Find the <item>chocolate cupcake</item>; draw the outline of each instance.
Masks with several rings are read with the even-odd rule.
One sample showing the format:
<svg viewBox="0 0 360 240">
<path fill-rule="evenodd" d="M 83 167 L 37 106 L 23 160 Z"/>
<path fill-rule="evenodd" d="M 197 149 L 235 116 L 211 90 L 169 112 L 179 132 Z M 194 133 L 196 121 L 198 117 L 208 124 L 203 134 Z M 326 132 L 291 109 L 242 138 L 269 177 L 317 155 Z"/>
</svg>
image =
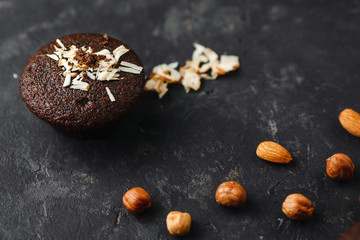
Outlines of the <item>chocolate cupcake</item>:
<svg viewBox="0 0 360 240">
<path fill-rule="evenodd" d="M 145 82 L 145 77 L 142 64 L 136 53 L 123 43 L 107 35 L 91 34 L 73 34 L 55 40 L 44 46 L 31 57 L 23 70 L 20 80 L 20 93 L 27 106 L 33 113 L 53 126 L 69 134 L 79 136 L 99 130 L 116 122 L 122 118 L 134 105 L 143 91 Z"/>
</svg>

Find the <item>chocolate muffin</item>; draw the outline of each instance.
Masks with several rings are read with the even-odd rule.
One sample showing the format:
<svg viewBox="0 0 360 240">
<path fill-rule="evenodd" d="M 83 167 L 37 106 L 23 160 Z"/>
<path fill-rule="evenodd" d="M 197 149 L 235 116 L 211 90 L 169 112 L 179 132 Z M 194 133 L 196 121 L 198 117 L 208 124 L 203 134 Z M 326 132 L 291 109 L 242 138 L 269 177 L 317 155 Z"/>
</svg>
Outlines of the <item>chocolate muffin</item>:
<svg viewBox="0 0 360 240">
<path fill-rule="evenodd" d="M 20 93 L 26 105 L 35 115 L 68 134 L 81 136 L 94 130 L 102 129 L 121 119 L 134 105 L 143 91 L 145 82 L 145 77 L 142 64 L 137 54 L 125 44 L 107 35 L 93 34 L 72 34 L 57 39 L 44 46 L 31 57 L 23 70 L 20 80 Z"/>
</svg>

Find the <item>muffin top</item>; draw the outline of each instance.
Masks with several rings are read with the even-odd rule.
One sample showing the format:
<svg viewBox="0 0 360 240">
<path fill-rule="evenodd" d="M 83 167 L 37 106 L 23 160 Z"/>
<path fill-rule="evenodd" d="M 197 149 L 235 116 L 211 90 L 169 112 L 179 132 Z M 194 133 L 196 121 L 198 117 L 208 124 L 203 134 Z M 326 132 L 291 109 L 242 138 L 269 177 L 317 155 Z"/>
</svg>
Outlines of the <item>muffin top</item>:
<svg viewBox="0 0 360 240">
<path fill-rule="evenodd" d="M 57 39 L 44 46 L 31 57 L 23 70 L 20 80 L 20 93 L 28 108 L 40 118 L 61 129 L 69 131 L 81 131 L 100 128 L 121 119 L 137 101 L 144 88 L 145 77 L 142 64 L 136 53 L 123 43 L 106 35 L 94 34 L 72 34 Z"/>
</svg>

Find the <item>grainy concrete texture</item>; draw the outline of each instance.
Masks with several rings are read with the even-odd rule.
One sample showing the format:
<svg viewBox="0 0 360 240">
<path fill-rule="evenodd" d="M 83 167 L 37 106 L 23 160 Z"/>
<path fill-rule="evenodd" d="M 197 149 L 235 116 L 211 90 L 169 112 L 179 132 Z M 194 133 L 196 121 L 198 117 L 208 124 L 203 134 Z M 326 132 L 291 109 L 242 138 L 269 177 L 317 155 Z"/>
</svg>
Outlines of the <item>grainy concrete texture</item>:
<svg viewBox="0 0 360 240">
<path fill-rule="evenodd" d="M 337 239 L 340 233 L 360 220 L 360 140 L 350 135 L 340 125 L 336 117 L 342 109 L 349 107 L 359 111 L 360 67 L 360 1 L 312 0 L 224 0 L 177 1 L 153 0 L 95 1 L 1 0 L 0 5 L 0 83 L 0 239 L 173 239 L 166 230 L 165 219 L 170 210 L 188 211 L 194 219 L 190 235 L 183 239 Z M 196 41 L 212 48 L 220 54 L 226 53 L 239 55 L 242 68 L 215 81 L 204 81 L 199 92 L 185 93 L 181 86 L 172 86 L 169 93 L 160 101 L 154 93 L 146 92 L 133 110 L 114 130 L 114 135 L 104 139 L 75 139 L 63 135 L 32 114 L 25 106 L 18 92 L 18 78 L 28 58 L 43 45 L 56 37 L 77 32 L 107 33 L 129 44 L 142 59 L 147 75 L 154 65 L 179 60 L 181 64 L 192 54 L 192 43 Z M 248 192 L 248 201 L 243 208 L 236 210 L 221 207 L 213 200 L 217 185 L 226 180 L 237 180 Z M 281 204 L 287 195 L 295 192 L 302 193 L 315 203 L 315 215 L 306 222 L 290 221 L 281 211 Z M 340 183 L 328 178 L 325 172 L 325 159 L 336 152 L 345 152 L 355 161 L 355 176 L 350 182 Z M 153 205 L 149 211 L 139 217 L 128 213 L 120 201 L 126 190 L 140 185 L 152 195 Z M 257 158 L 255 152 L 258 143 L 264 140 L 276 140 L 293 153 L 294 161 L 287 165 L 269 163 Z"/>
</svg>

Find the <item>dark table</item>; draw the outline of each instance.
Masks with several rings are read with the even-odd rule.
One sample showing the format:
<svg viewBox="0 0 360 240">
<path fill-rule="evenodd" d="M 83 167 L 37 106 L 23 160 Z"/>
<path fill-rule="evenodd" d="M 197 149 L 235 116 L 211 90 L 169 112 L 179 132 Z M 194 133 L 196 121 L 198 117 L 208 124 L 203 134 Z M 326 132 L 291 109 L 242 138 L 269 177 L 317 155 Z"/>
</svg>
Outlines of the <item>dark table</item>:
<svg viewBox="0 0 360 240">
<path fill-rule="evenodd" d="M 339 123 L 337 118 L 340 111 L 348 107 L 360 111 L 359 95 L 360 85 L 360 1 L 310 0 L 286 0 L 180 1 L 172 3 L 164 0 L 89 1 L 5 0 L 0 2 L 0 62 L 1 66 L 0 109 L 0 239 L 172 239 L 166 228 L 165 219 L 168 212 L 174 210 L 190 212 L 193 222 L 190 239 L 336 239 L 346 229 L 360 220 L 360 141 L 346 132 Z M 65 136 L 32 114 L 25 106 L 18 92 L 18 78 L 28 58 L 44 44 L 57 37 L 76 32 L 107 33 L 129 44 L 141 57 L 147 73 L 157 64 L 179 60 L 181 64 L 192 55 L 194 40 L 222 53 L 239 55 L 242 68 L 215 81 L 203 81 L 200 91 L 186 94 L 181 86 L 171 86 L 169 93 L 160 101 L 153 92 L 146 92 L 137 105 L 114 130 L 114 135 L 99 139 L 77 139 Z M 236 179 L 247 190 L 248 200 L 244 208 L 234 210 L 219 206 L 214 199 L 215 191 L 220 182 Z M 306 222 L 291 221 L 281 212 L 281 205 L 286 196 L 295 192 L 302 193 L 314 202 L 315 214 Z M 355 176 L 350 182 L 342 183 L 330 179 L 325 172 L 325 159 L 337 152 L 345 152 L 355 161 Z M 125 211 L 121 199 L 127 189 L 140 185 L 151 194 L 153 205 L 145 214 L 136 216 Z M 265 140 L 278 141 L 292 153 L 294 161 L 287 165 L 272 164 L 256 157 L 255 152 L 258 143 Z"/>
</svg>

